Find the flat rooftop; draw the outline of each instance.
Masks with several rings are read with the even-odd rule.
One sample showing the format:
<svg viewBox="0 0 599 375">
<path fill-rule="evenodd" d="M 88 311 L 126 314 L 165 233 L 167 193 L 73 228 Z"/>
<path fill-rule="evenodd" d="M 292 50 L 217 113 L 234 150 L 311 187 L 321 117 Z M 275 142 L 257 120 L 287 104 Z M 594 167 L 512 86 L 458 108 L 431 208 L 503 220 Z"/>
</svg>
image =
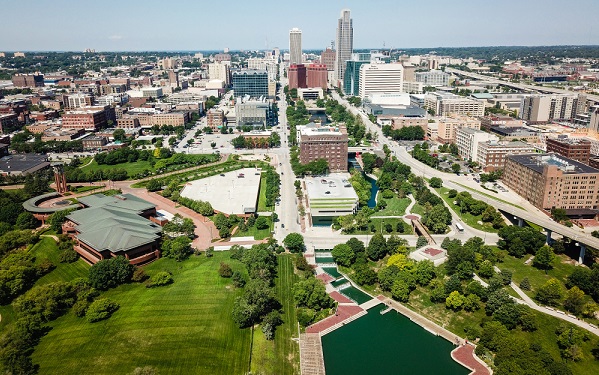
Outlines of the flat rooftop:
<svg viewBox="0 0 599 375">
<path fill-rule="evenodd" d="M 347 173 L 341 173 L 339 174 L 334 174 L 324 177 L 309 177 L 305 179 L 309 200 L 321 199 L 353 199 L 358 200 L 358 197 L 348 179 L 351 176 Z"/>
<path fill-rule="evenodd" d="M 256 212 L 260 181 L 261 170 L 254 168 L 246 168 L 189 182 L 188 182 L 182 191 L 181 196 L 192 199 L 210 202 L 215 210 L 228 214 L 240 214 Z"/>
<path fill-rule="evenodd" d="M 541 174 L 545 165 L 554 165 L 556 166 L 565 173 L 569 174 L 586 173 L 599 173 L 599 169 L 596 169 L 572 159 L 567 158 L 560 155 L 551 153 L 547 154 L 523 154 L 509 155 L 506 157 Z"/>
</svg>

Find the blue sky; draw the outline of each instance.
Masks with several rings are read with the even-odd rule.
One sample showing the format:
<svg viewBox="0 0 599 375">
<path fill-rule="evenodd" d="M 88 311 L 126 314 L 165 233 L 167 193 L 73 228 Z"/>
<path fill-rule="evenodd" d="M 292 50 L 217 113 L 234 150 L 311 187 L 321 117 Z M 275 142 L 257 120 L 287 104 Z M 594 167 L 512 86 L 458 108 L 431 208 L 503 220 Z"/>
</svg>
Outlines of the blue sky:
<svg viewBox="0 0 599 375">
<path fill-rule="evenodd" d="M 529 45 L 599 44 L 599 23 L 593 24 L 599 12 L 599 0 L 451 0 L 394 0 L 305 0 L 301 1 L 273 0 L 169 0 L 120 0 L 91 1 L 87 0 L 1 0 L 0 51 L 31 50 L 80 50 L 91 48 L 101 51 L 193 50 L 258 49 L 277 47 L 288 49 L 288 30 L 296 26 L 303 31 L 303 49 L 322 49 L 335 39 L 336 25 L 341 9 L 346 8 L 351 10 L 354 23 L 354 48 L 381 48 L 385 42 L 386 48 Z"/>
</svg>

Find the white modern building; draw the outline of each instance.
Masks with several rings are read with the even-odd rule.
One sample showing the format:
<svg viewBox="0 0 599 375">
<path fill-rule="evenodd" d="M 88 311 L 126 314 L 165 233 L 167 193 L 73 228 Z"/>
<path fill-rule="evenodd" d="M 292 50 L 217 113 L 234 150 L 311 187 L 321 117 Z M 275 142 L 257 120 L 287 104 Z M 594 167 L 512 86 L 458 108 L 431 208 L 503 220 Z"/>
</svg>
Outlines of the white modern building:
<svg viewBox="0 0 599 375">
<path fill-rule="evenodd" d="M 335 74 L 336 82 L 335 86 L 339 87 L 339 86 L 343 85 L 346 65 L 346 61 L 350 59 L 353 52 L 353 23 L 351 18 L 349 9 L 343 9 L 338 20 L 336 39 L 336 65 Z"/>
<path fill-rule="evenodd" d="M 425 95 L 424 100 L 424 106 L 428 109 L 434 111 L 436 116 L 446 116 L 450 114 L 464 115 L 476 117 L 480 117 L 484 116 L 484 111 L 485 105 L 484 101 L 474 99 L 460 96 L 451 93 L 439 92 L 430 92 Z"/>
<path fill-rule="evenodd" d="M 302 64 L 303 60 L 302 55 L 302 32 L 299 28 L 294 28 L 289 31 L 290 54 L 290 59 L 289 64 Z"/>
<path fill-rule="evenodd" d="M 490 133 L 475 129 L 464 127 L 456 129 L 456 144 L 458 148 L 459 155 L 466 160 L 476 161 L 478 154 L 478 147 L 480 142 L 499 141 L 497 136 Z"/>
<path fill-rule="evenodd" d="M 220 80 L 224 82 L 226 86 L 229 86 L 231 82 L 230 79 L 230 66 L 226 64 L 218 63 L 212 63 L 208 65 L 208 74 L 210 79 L 216 79 Z"/>
<path fill-rule="evenodd" d="M 403 66 L 398 63 L 393 64 L 365 64 L 360 67 L 359 90 L 360 97 L 363 98 L 370 94 L 381 93 L 398 93 L 403 91 Z"/>
<path fill-rule="evenodd" d="M 422 82 L 424 86 L 434 86 L 436 87 L 441 86 L 445 86 L 449 85 L 449 74 L 438 70 L 432 70 L 427 72 L 415 72 L 415 78 L 416 82 Z"/>
</svg>

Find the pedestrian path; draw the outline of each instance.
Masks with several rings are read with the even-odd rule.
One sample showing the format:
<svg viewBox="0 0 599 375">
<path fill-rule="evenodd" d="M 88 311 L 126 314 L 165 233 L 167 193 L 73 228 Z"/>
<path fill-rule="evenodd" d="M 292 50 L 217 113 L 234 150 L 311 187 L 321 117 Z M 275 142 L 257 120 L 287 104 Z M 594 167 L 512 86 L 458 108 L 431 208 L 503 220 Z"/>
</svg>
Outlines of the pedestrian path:
<svg viewBox="0 0 599 375">
<path fill-rule="evenodd" d="M 359 307 L 365 310 L 368 310 L 382 303 L 382 301 L 376 298 L 371 299 L 371 300 L 361 304 Z"/>
<path fill-rule="evenodd" d="M 300 369 L 302 375 L 325 375 L 324 359 L 320 334 L 316 333 L 304 333 L 300 335 Z"/>
<path fill-rule="evenodd" d="M 461 364 L 467 368 L 471 371 L 469 375 L 491 375 L 493 371 L 489 369 L 484 362 L 477 357 L 474 352 L 475 347 L 469 344 L 464 344 L 455 349 L 451 353 L 451 357 L 457 362 Z"/>
</svg>

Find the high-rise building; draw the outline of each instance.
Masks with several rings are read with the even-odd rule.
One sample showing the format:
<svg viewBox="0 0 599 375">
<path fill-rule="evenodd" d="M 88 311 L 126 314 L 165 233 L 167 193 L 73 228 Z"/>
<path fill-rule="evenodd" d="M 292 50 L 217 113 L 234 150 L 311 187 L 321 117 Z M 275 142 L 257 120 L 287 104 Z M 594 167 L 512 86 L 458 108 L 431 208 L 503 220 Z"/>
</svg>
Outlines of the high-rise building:
<svg viewBox="0 0 599 375">
<path fill-rule="evenodd" d="M 426 86 L 449 86 L 449 74 L 441 71 L 436 70 L 432 70 L 427 72 L 415 72 L 414 77 L 416 82 L 422 82 Z"/>
<path fill-rule="evenodd" d="M 351 18 L 349 9 L 342 9 L 338 22 L 336 40 L 336 81 L 336 86 L 341 85 L 344 81 L 344 77 L 346 65 L 346 61 L 349 60 L 353 51 L 353 23 Z"/>
<path fill-rule="evenodd" d="M 561 135 L 556 138 L 546 138 L 546 149 L 547 153 L 556 153 L 562 156 L 581 162 L 588 165 L 591 152 L 591 142 L 588 140 L 571 138 Z"/>
<path fill-rule="evenodd" d="M 370 62 L 371 57 L 369 53 L 354 53 L 348 61 L 346 61 L 346 67 L 345 74 L 343 82 L 343 90 L 346 95 L 357 96 L 359 95 L 359 86 L 360 68 L 361 66 Z"/>
<path fill-rule="evenodd" d="M 246 95 L 255 98 L 265 97 L 269 96 L 269 86 L 268 73 L 263 70 L 243 70 L 241 71 L 237 71 L 232 73 L 233 88 L 235 97 L 242 97 Z"/>
<path fill-rule="evenodd" d="M 172 69 L 171 68 L 168 72 L 169 85 L 172 87 L 179 87 L 179 73 Z"/>
<path fill-rule="evenodd" d="M 478 154 L 479 143 L 493 141 L 498 143 L 499 139 L 496 135 L 483 131 L 466 127 L 456 129 L 456 144 L 458 148 L 459 155 L 465 160 L 476 161 Z"/>
<path fill-rule="evenodd" d="M 303 61 L 302 56 L 302 31 L 297 28 L 293 28 L 289 33 L 290 49 L 290 64 L 302 64 Z"/>
<path fill-rule="evenodd" d="M 208 64 L 208 73 L 210 79 L 217 79 L 223 81 L 226 87 L 230 84 L 230 66 L 226 64 L 216 63 Z"/>
<path fill-rule="evenodd" d="M 364 99 L 368 94 L 379 93 L 395 93 L 403 91 L 403 66 L 398 63 L 393 64 L 365 64 L 360 67 L 359 80 L 359 93 L 361 98 Z"/>
</svg>

